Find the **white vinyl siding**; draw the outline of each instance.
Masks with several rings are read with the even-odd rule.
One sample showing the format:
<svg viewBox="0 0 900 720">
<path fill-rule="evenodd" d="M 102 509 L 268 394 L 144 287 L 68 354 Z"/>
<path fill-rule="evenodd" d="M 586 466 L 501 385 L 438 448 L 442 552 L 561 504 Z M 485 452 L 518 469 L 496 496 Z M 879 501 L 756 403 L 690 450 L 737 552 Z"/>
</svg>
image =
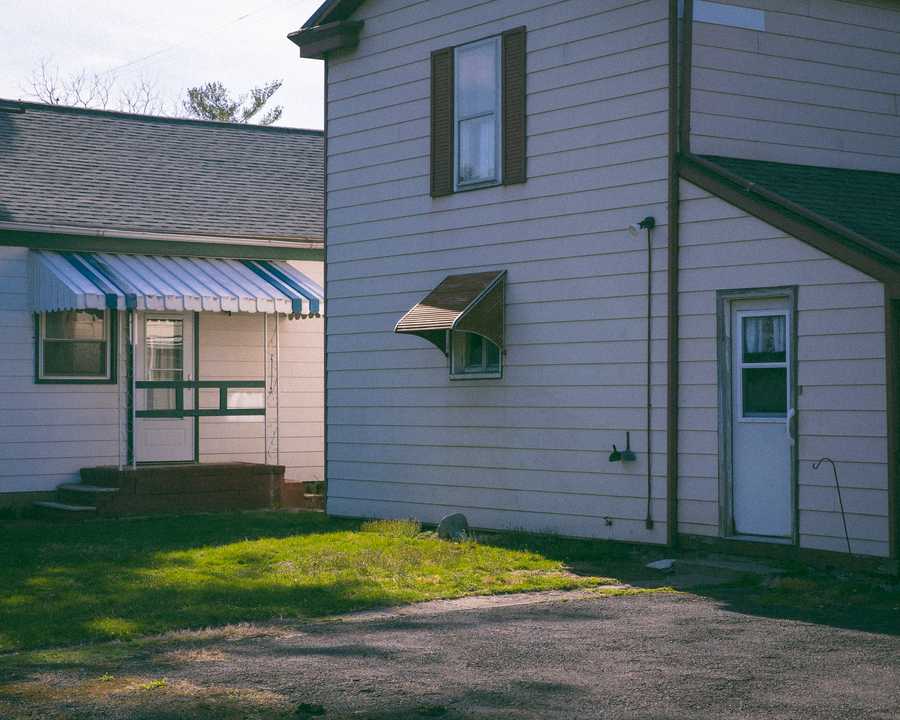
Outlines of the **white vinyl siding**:
<svg viewBox="0 0 900 720">
<path fill-rule="evenodd" d="M 716 290 L 798 285 L 797 381 L 800 391 L 797 401 L 799 473 L 799 526 L 801 547 L 845 551 L 842 522 L 830 467 L 812 470 L 812 463 L 827 454 L 837 463 L 853 552 L 886 557 L 889 550 L 888 526 L 884 290 L 882 284 L 690 184 L 683 181 L 680 268 L 680 335 L 679 530 L 686 533 L 715 536 L 719 534 L 718 432 L 719 428 L 716 364 Z"/>
<path fill-rule="evenodd" d="M 406 0 L 368 0 L 355 15 L 365 21 L 357 50 L 329 59 L 328 288 L 329 512 L 339 515 L 413 517 L 432 522 L 451 511 L 464 511 L 475 526 L 550 530 L 570 535 L 663 542 L 665 538 L 665 363 L 654 363 L 653 531 L 645 529 L 644 334 L 646 259 L 643 245 L 629 236 L 627 226 L 650 213 L 662 224 L 654 233 L 654 357 L 665 359 L 665 237 L 667 90 L 667 3 L 663 0 L 438 2 L 422 4 Z M 429 195 L 429 56 L 433 50 L 490 36 L 518 26 L 527 26 L 528 183 L 433 199 Z M 507 269 L 506 340 L 503 379 L 450 382 L 446 357 L 423 340 L 393 334 L 395 321 L 448 274 Z M 613 442 L 622 447 L 628 430 L 639 459 L 634 464 L 608 463 Z"/>
<path fill-rule="evenodd" d="M 769 0 L 721 0 L 728 5 L 749 6 L 766 11 L 764 32 L 695 21 L 693 26 L 692 111 L 692 148 L 693 152 L 793 163 L 900 172 L 900 6 L 890 1 L 869 2 Z"/>
<path fill-rule="evenodd" d="M 117 431 L 120 414 L 117 385 L 34 384 L 35 325 L 30 306 L 27 265 L 27 249 L 20 247 L 0 247 L 0 332 L 4 340 L 0 347 L 0 492 L 33 492 L 53 490 L 58 484 L 75 480 L 80 467 L 118 463 L 120 448 Z"/>
</svg>

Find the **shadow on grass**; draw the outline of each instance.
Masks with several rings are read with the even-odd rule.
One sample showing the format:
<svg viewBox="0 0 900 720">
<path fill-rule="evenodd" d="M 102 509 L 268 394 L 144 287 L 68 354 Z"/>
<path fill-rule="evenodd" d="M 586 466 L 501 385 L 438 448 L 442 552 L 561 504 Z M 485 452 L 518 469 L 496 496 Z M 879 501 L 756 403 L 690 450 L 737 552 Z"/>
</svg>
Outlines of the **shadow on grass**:
<svg viewBox="0 0 900 720">
<path fill-rule="evenodd" d="M 348 609 L 382 600 L 370 587 L 325 581 L 297 585 L 286 576 L 281 583 L 271 557 L 253 549 L 255 541 L 292 539 L 299 545 L 312 537 L 315 546 L 329 545 L 328 537 L 358 529 L 360 522 L 331 520 L 320 514 L 244 513 L 237 514 L 99 521 L 73 525 L 24 523 L 0 529 L 0 650 L 59 645 L 77 641 L 123 638 L 173 629 L 172 614 L 177 613 L 179 621 L 175 627 L 204 627 L 248 620 L 321 613 L 324 608 Z M 215 554 L 226 548 L 234 547 L 234 557 L 223 559 Z M 260 570 L 270 573 L 261 580 Z"/>
<path fill-rule="evenodd" d="M 733 577 L 723 584 L 680 584 L 679 575 L 662 575 L 645 567 L 646 561 L 666 556 L 669 550 L 523 533 L 484 533 L 477 544 L 487 552 L 466 556 L 464 546 L 410 536 L 357 533 L 363 523 L 311 513 L 242 513 L 238 514 L 108 521 L 69 526 L 28 524 L 0 529 L 0 650 L 28 649 L 114 639 L 131 639 L 172 630 L 206 628 L 257 621 L 301 620 L 436 597 L 454 597 L 471 593 L 547 589 L 552 585 L 528 582 L 530 572 L 546 578 L 548 568 L 563 565 L 589 582 L 605 578 L 640 587 L 680 586 L 694 594 L 715 600 L 725 609 L 750 615 L 796 620 L 900 636 L 900 591 L 878 589 L 884 579 L 839 577 L 790 567 L 787 580 L 771 587 L 755 577 Z M 51 659 L 55 668 L 66 664 L 64 653 Z M 512 576 L 522 585 L 503 584 Z M 561 578 L 561 586 L 573 587 L 572 581 Z"/>
<path fill-rule="evenodd" d="M 268 512 L 101 521 L 68 526 L 28 524 L 3 528 L 0 540 L 0 652 L 109 640 L 128 640 L 174 630 L 205 628 L 252 621 L 300 620 L 443 597 L 577 587 L 600 584 L 600 578 L 577 578 L 537 552 L 519 551 L 474 543 L 446 543 L 429 534 L 420 534 L 416 523 L 374 523 L 326 518 L 323 514 Z"/>
<path fill-rule="evenodd" d="M 562 562 L 575 573 L 588 575 L 601 574 L 617 578 L 621 583 L 643 587 L 659 587 L 668 586 L 716 601 L 723 609 L 743 614 L 768 618 L 794 620 L 840 628 L 900 636 L 900 585 L 897 578 L 818 570 L 795 563 L 766 562 L 784 572 L 773 579 L 750 574 L 716 577 L 712 570 L 706 583 L 703 578 L 661 573 L 645 567 L 647 562 L 664 558 L 679 558 L 689 561 L 704 558 L 697 552 L 682 553 L 665 548 L 568 539 L 556 536 L 515 533 L 487 533 L 478 539 L 482 543 L 515 550 L 536 552 L 547 558 Z"/>
</svg>

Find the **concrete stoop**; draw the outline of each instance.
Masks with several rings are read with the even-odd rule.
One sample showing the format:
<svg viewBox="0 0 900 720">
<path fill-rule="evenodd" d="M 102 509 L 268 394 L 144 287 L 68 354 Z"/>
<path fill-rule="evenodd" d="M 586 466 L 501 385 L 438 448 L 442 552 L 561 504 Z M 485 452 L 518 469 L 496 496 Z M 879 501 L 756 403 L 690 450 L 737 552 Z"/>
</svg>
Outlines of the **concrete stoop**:
<svg viewBox="0 0 900 720">
<path fill-rule="evenodd" d="M 80 482 L 62 484 L 56 489 L 56 501 L 38 501 L 33 504 L 33 514 L 40 518 L 56 520 L 74 520 L 102 517 L 264 509 L 283 507 L 310 509 L 321 509 L 325 506 L 320 484 L 284 481 L 285 466 L 251 463 L 212 463 L 208 464 L 178 464 L 121 468 L 110 466 L 83 468 L 80 472 Z"/>
</svg>

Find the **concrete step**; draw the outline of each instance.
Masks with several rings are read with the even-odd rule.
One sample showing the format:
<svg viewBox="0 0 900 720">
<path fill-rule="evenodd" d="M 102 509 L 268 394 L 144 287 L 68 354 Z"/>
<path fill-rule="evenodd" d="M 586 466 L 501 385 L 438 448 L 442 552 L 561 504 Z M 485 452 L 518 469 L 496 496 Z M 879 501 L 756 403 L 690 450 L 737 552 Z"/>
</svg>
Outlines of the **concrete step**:
<svg viewBox="0 0 900 720">
<path fill-rule="evenodd" d="M 89 505 L 82 505 L 51 501 L 35 501 L 32 506 L 34 516 L 39 519 L 56 520 L 80 520 L 96 517 L 98 507 Z"/>
<path fill-rule="evenodd" d="M 303 502 L 301 506 L 305 509 L 314 510 L 325 510 L 325 496 L 320 494 L 313 494 L 305 493 L 303 497 Z"/>
<path fill-rule="evenodd" d="M 287 508 L 317 510 L 325 510 L 324 482 L 318 481 L 299 481 L 295 482 L 285 481 L 281 487 L 281 506 Z"/>
<path fill-rule="evenodd" d="M 67 483 L 57 487 L 57 497 L 60 503 L 77 506 L 93 506 L 98 508 L 113 500 L 119 492 L 119 488 L 100 486 L 82 483 Z"/>
</svg>

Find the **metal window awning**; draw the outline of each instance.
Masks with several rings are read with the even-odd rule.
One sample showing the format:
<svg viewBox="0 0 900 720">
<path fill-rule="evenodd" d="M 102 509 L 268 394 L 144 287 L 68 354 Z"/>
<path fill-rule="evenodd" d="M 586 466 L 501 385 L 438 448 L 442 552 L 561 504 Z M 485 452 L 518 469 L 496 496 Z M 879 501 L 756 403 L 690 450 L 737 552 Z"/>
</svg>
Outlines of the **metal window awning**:
<svg viewBox="0 0 900 720">
<path fill-rule="evenodd" d="M 317 283 L 284 261 L 249 260 L 212 258 L 32 250 L 29 257 L 32 309 L 38 312 L 81 309 L 110 309 L 125 310 L 275 313 L 302 317 L 319 316 L 324 313 L 323 289 Z"/>
<path fill-rule="evenodd" d="M 395 332 L 417 335 L 429 341 L 447 354 L 447 333 L 451 330 L 475 333 L 488 339 L 502 350 L 504 346 L 504 296 L 506 271 L 491 271 L 487 272 L 448 276 L 423 299 L 408 311 L 395 326 Z"/>
</svg>

